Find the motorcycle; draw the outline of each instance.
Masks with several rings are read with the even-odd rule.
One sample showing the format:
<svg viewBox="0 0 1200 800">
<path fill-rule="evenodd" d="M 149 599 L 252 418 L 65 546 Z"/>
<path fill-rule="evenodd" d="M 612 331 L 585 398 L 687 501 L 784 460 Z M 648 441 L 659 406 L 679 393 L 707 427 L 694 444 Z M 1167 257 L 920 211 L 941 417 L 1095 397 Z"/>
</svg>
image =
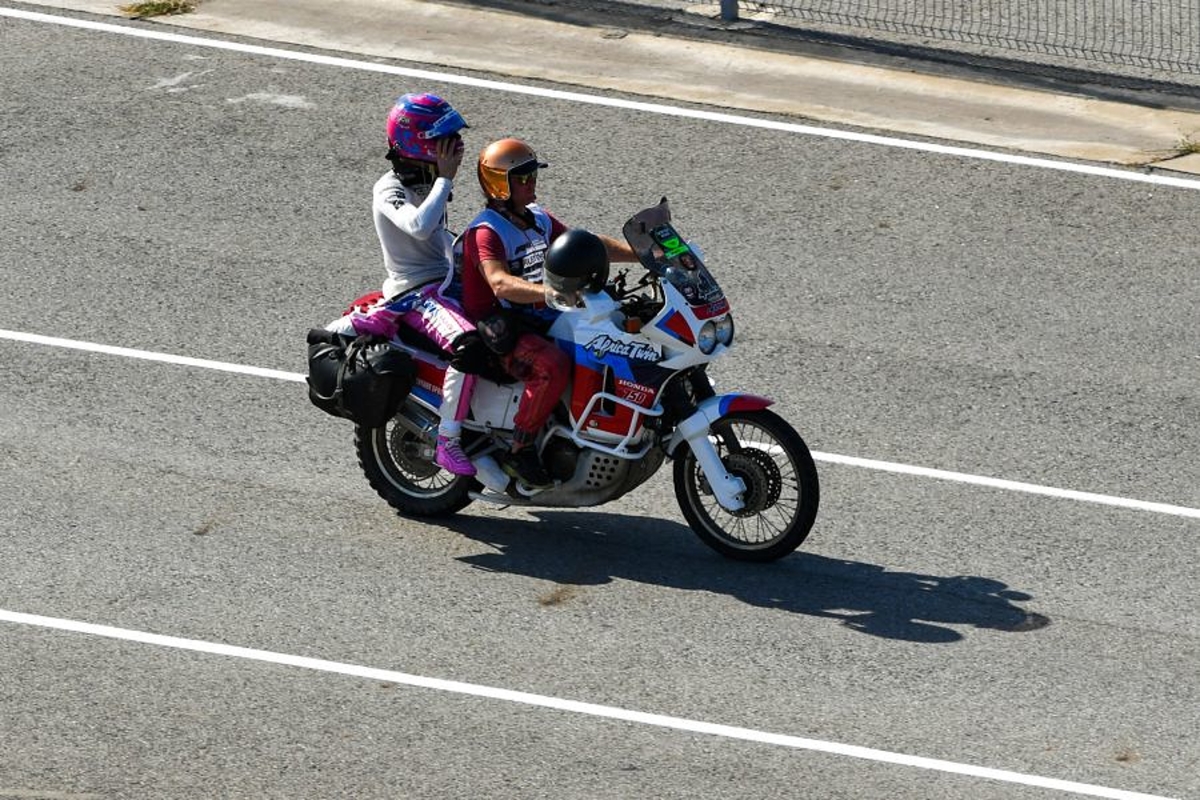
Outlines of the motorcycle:
<svg viewBox="0 0 1200 800">
<path fill-rule="evenodd" d="M 474 477 L 455 476 L 434 462 L 445 357 L 394 337 L 388 344 L 408 353 L 415 368 L 410 389 L 393 417 L 378 425 L 355 424 L 355 444 L 360 465 L 371 487 L 401 515 L 427 518 L 452 514 L 477 501 L 505 506 L 588 507 L 610 502 L 637 488 L 671 459 L 675 495 L 686 522 L 702 541 L 727 558 L 760 562 L 778 559 L 800 547 L 814 525 L 819 501 L 818 475 L 807 445 L 790 424 L 769 409 L 772 399 L 745 393 L 716 394 L 706 369 L 733 347 L 734 325 L 728 301 L 695 249 L 672 225 L 667 199 L 632 216 L 622 232 L 639 256 L 642 274 L 634 281 L 624 269 L 600 291 L 583 294 L 580 306 L 561 312 L 547 334 L 573 356 L 573 378 L 537 442 L 543 465 L 556 482 L 552 487 L 534 490 L 509 476 L 497 462 L 508 451 L 522 385 L 477 378 L 461 440 L 478 473 Z"/>
</svg>

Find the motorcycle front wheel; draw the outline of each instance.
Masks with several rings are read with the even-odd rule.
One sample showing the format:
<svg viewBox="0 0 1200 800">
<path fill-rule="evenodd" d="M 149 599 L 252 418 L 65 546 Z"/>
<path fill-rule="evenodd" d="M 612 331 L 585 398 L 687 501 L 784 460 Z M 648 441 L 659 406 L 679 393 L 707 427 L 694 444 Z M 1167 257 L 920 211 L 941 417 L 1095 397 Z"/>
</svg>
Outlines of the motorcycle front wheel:
<svg viewBox="0 0 1200 800">
<path fill-rule="evenodd" d="M 380 428 L 355 427 L 355 445 L 360 465 L 370 485 L 389 505 L 405 516 L 428 517 L 447 516 L 460 510 L 472 502 L 468 493 L 480 487 L 472 478 L 456 476 L 442 469 L 425 455 L 430 450 L 429 442 L 393 419 Z"/>
<path fill-rule="evenodd" d="M 684 518 L 701 540 L 718 552 L 731 559 L 759 562 L 776 560 L 794 551 L 806 538 L 814 524 L 819 503 L 819 487 L 817 471 L 807 445 L 789 423 L 769 410 L 731 412 L 715 424 L 710 435 L 728 472 L 745 483 L 744 507 L 736 512 L 720 506 L 690 447 L 676 458 L 674 464 L 674 488 Z"/>
</svg>

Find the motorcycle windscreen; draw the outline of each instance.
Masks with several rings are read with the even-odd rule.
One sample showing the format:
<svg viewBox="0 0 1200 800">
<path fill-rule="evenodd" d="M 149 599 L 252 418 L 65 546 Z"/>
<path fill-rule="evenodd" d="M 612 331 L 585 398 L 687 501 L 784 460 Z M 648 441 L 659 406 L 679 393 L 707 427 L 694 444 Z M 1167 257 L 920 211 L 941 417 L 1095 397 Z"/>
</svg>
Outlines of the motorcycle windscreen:
<svg viewBox="0 0 1200 800">
<path fill-rule="evenodd" d="M 647 270 L 676 287 L 690 305 L 699 306 L 716 303 L 725 298 L 722 291 L 696 251 L 677 231 L 671 222 L 668 200 L 664 197 L 657 205 L 643 210 L 628 220 L 623 227 L 623 234 Z"/>
</svg>

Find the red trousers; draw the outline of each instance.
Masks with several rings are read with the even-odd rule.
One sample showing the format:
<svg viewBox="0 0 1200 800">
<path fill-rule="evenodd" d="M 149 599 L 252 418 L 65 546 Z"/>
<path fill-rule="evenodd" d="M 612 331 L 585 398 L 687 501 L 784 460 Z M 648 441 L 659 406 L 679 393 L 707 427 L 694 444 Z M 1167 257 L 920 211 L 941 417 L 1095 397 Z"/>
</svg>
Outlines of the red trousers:
<svg viewBox="0 0 1200 800">
<path fill-rule="evenodd" d="M 532 333 L 522 333 L 519 337 L 515 348 L 501 360 L 505 370 L 516 379 L 524 383 L 524 390 L 514 419 L 516 440 L 522 444 L 529 443 L 546 422 L 560 398 L 568 383 L 572 366 L 571 359 L 551 341 Z"/>
</svg>

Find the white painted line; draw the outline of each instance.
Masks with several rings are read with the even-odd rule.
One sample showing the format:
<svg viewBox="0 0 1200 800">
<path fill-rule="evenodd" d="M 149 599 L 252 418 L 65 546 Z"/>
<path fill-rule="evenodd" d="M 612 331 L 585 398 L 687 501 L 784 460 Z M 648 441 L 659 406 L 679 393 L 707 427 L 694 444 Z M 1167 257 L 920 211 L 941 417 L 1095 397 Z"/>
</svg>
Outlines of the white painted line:
<svg viewBox="0 0 1200 800">
<path fill-rule="evenodd" d="M 817 460 L 875 470 L 975 485 L 998 489 L 1099 504 L 1170 515 L 1200 519 L 1200 509 L 1044 486 L 1008 480 L 882 461 L 828 453 L 812 452 L 813 457 Z"/>
<path fill-rule="evenodd" d="M 63 17 L 0 7 L 0 16 L 200 47 L 218 49 L 347 69 L 366 71 L 566 101 L 750 127 L 989 161 L 1189 189 L 1200 189 L 1200 180 L 1126 170 L 911 140 L 751 117 L 516 84 L 433 71 L 401 67 L 272 47 L 266 47 L 67 17 Z"/>
<path fill-rule="evenodd" d="M 133 349 L 0 329 L 0 339 L 6 339 L 44 345 L 144 360 L 223 371 L 281 380 L 304 383 L 306 379 L 306 375 L 282 371 L 169 354 Z"/>
<path fill-rule="evenodd" d="M 814 451 L 812 455 L 815 460 L 895 473 L 988 487 L 999 489 L 1170 515 L 1200 519 L 1200 509 L 1114 496 L 1091 493 L 943 470 Z M 283 371 L 92 343 L 0 329 L 0 339 L 4 339 L 159 362 L 210 369 L 294 382 L 305 382 L 306 375 Z"/>
<path fill-rule="evenodd" d="M 1062 791 L 1080 795 L 1118 800 L 1171 800 L 1165 797 L 966 764 L 825 741 L 643 712 L 510 690 L 319 659 L 157 634 L 0 609 L 0 621 L 85 634 L 164 647 L 301 668 L 527 705 L 675 730 L 850 757 L 959 775 Z"/>
</svg>

